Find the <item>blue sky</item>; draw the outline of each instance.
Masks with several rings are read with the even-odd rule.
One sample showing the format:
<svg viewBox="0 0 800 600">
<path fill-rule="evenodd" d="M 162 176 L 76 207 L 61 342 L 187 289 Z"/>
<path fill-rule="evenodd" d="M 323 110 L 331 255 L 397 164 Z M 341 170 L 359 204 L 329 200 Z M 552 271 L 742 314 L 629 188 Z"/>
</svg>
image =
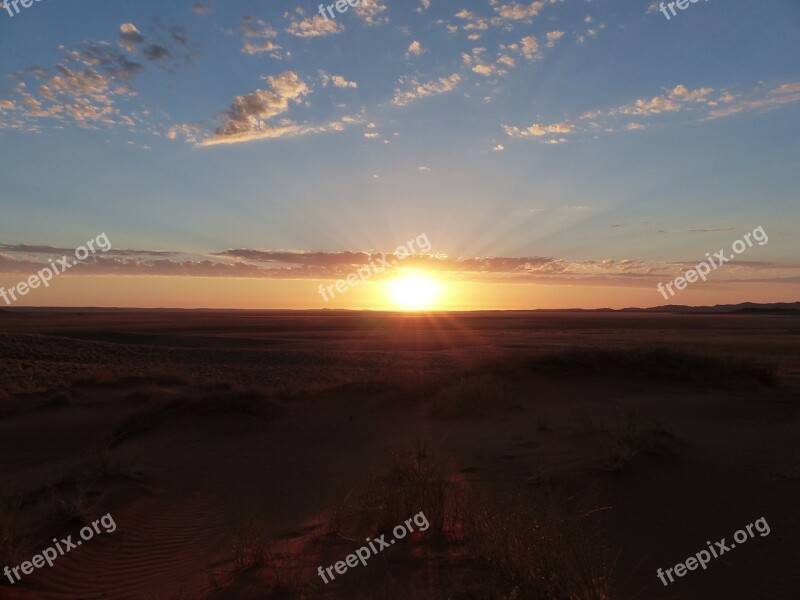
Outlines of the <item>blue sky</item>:
<svg viewBox="0 0 800 600">
<path fill-rule="evenodd" d="M 455 281 L 494 282 L 496 292 L 484 307 L 538 307 L 548 302 L 591 307 L 601 286 L 605 305 L 659 304 L 652 286 L 761 225 L 771 240 L 704 287 L 702 301 L 797 300 L 798 162 L 800 131 L 800 4 L 793 0 L 697 2 L 667 21 L 651 1 L 551 0 L 518 3 L 501 0 L 367 2 L 325 21 L 311 2 L 58 2 L 42 0 L 12 16 L 0 11 L 0 48 L 4 78 L 0 84 L 0 157 L 3 167 L 0 228 L 0 283 L 11 285 L 45 258 L 26 245 L 74 248 L 103 230 L 117 248 L 168 252 L 161 263 L 135 252 L 94 258 L 76 274 L 119 281 L 124 298 L 107 291 L 103 303 L 139 305 L 129 286 L 138 278 L 159 276 L 164 294 L 141 305 L 193 305 L 184 277 L 218 277 L 204 260 L 274 287 L 286 280 L 287 295 L 246 294 L 245 304 L 224 297 L 228 282 L 216 281 L 219 306 L 314 307 L 316 282 L 340 278 L 355 266 L 342 252 L 388 251 L 423 231 L 430 237 L 438 276 Z M 55 289 L 29 296 L 31 304 L 97 303 L 77 289 L 68 299 Z M 520 286 L 569 286 L 570 297 L 543 301 L 532 287 L 528 304 Z M 369 307 L 369 298 L 353 296 L 336 307 Z M 237 282 L 239 298 L 248 282 Z M 308 252 L 321 257 L 310 265 Z"/>
</svg>

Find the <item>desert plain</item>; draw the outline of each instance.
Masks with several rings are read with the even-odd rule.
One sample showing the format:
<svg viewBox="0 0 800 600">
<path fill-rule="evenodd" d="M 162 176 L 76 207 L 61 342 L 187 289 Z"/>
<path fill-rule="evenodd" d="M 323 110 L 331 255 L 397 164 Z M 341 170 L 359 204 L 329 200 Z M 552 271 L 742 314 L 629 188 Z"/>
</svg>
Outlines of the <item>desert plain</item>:
<svg viewBox="0 0 800 600">
<path fill-rule="evenodd" d="M 0 567 L 15 567 L 108 513 L 117 525 L 15 582 L 0 578 L 0 598 L 14 600 L 344 599 L 497 600 L 635 599 L 764 600 L 800 598 L 800 316 L 789 314 L 682 314 L 587 311 L 404 313 L 327 311 L 19 310 L 0 310 Z M 762 517 L 770 529 L 664 586 L 656 569 L 668 569 Z M 326 583 L 318 573 L 422 511 L 429 524 Z"/>
</svg>

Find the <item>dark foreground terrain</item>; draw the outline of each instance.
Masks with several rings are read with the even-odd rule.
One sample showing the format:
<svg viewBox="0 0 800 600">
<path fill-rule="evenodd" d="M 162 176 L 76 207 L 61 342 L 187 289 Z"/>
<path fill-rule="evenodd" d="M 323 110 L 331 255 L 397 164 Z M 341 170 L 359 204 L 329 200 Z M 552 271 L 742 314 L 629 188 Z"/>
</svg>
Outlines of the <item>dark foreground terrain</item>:
<svg viewBox="0 0 800 600">
<path fill-rule="evenodd" d="M 0 576 L 0 599 L 359 599 L 592 600 L 609 599 L 788 600 L 800 597 L 800 317 L 795 315 L 524 312 L 427 315 L 335 312 L 83 311 L 0 311 L 0 567 L 19 567 L 70 534 L 75 542 L 83 528 L 109 516 L 80 546 L 12 582 Z M 730 551 L 664 586 L 657 575 L 725 538 Z M 346 565 L 347 556 L 405 523 L 414 530 L 360 564 Z M 734 543 L 734 533 L 750 526 L 745 542 Z"/>
</svg>

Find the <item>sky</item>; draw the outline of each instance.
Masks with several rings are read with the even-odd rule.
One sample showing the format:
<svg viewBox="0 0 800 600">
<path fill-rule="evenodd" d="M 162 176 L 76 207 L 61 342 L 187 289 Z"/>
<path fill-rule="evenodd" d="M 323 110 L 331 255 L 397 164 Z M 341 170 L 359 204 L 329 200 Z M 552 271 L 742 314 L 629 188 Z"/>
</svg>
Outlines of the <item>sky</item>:
<svg viewBox="0 0 800 600">
<path fill-rule="evenodd" d="M 663 10 L 650 0 L 545 0 L 521 3 L 498 0 L 359 0 L 342 12 L 313 2 L 232 0 L 132 2 L 38 0 L 0 9 L 0 287 L 18 290 L 16 306 L 83 306 L 299 309 L 519 309 L 694 305 L 800 301 L 800 170 L 800 4 L 795 0 L 707 0 Z M 103 234 L 112 244 L 23 295 L 17 287 L 50 263 Z M 720 249 L 732 256 L 732 244 L 759 229 L 765 234 L 701 281 L 658 291 Z"/>
</svg>

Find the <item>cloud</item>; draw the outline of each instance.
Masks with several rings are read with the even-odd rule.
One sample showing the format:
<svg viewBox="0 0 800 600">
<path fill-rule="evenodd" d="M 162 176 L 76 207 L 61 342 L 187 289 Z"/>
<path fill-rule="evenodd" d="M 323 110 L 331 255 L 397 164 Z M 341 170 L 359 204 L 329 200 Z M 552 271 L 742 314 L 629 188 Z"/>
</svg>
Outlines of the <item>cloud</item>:
<svg viewBox="0 0 800 600">
<path fill-rule="evenodd" d="M 528 20 L 533 17 L 538 16 L 542 9 L 548 4 L 554 4 L 559 0 L 542 0 L 540 1 L 535 1 L 528 5 L 515 3 L 497 6 L 494 9 L 501 18 L 507 20 Z M 497 4 L 497 0 L 491 0 L 489 4 Z"/>
<path fill-rule="evenodd" d="M 133 126 L 134 122 L 116 107 L 117 99 L 134 97 L 135 91 L 125 80 L 139 71 L 140 65 L 131 63 L 109 45 L 91 45 L 87 50 L 70 52 L 64 64 L 57 64 L 52 71 L 38 67 L 16 75 L 17 83 L 14 89 L 18 101 L 4 100 L 0 126 L 26 131 L 39 131 L 39 122 L 44 119 L 62 122 L 71 121 L 83 127 L 91 128 L 100 125 L 114 126 L 118 125 Z M 89 64 L 90 68 L 81 68 Z"/>
<path fill-rule="evenodd" d="M 512 57 L 504 54 L 499 54 L 497 62 L 507 67 L 513 68 L 516 64 L 516 60 Z"/>
<path fill-rule="evenodd" d="M 240 29 L 244 38 L 272 38 L 277 35 L 277 31 L 261 19 L 257 19 L 250 16 L 245 16 L 241 18 Z"/>
<path fill-rule="evenodd" d="M 677 111 L 681 109 L 680 104 L 668 98 L 661 96 L 656 96 L 649 100 L 641 99 L 637 99 L 635 104 L 621 108 L 619 112 L 629 115 L 654 115 L 669 112 Z"/>
<path fill-rule="evenodd" d="M 206 15 L 211 13 L 213 9 L 210 4 L 199 2 L 195 2 L 192 7 L 193 13 L 200 15 Z"/>
<path fill-rule="evenodd" d="M 117 79 L 129 79 L 138 74 L 143 68 L 141 64 L 131 61 L 121 52 L 115 49 L 108 42 L 86 42 L 80 50 L 66 52 L 66 57 L 69 62 L 83 66 L 98 68 Z"/>
<path fill-rule="evenodd" d="M 678 99 L 685 102 L 697 102 L 704 103 L 708 101 L 708 97 L 715 89 L 708 87 L 698 88 L 691 91 L 684 85 L 677 85 L 669 94 L 669 98 Z"/>
<path fill-rule="evenodd" d="M 131 54 L 135 54 L 141 49 L 143 57 L 152 62 L 157 62 L 162 64 L 172 58 L 177 54 L 183 54 L 182 59 L 188 59 L 190 55 L 183 50 L 188 44 L 187 35 L 183 27 L 176 25 L 166 26 L 157 19 L 153 19 L 149 28 L 149 35 L 153 35 L 158 39 L 141 48 L 145 42 L 145 37 L 134 23 L 123 23 L 119 29 L 119 40 L 118 45 Z M 96 48 L 106 45 L 105 41 L 97 43 L 92 43 Z"/>
<path fill-rule="evenodd" d="M 202 129 L 195 125 L 185 123 L 172 126 L 167 131 L 165 135 L 167 139 L 174 140 L 181 136 L 183 137 L 185 141 L 191 144 L 195 144 L 199 143 L 202 137 Z"/>
<path fill-rule="evenodd" d="M 329 123 L 327 127 L 329 130 L 336 131 L 343 131 L 348 126 L 362 123 L 366 120 L 363 114 L 358 114 L 354 115 L 345 115 L 340 118 Z M 371 127 L 374 127 L 374 124 L 370 124 Z"/>
<path fill-rule="evenodd" d="M 542 138 L 547 138 L 546 142 L 552 144 L 562 143 L 566 140 L 562 137 L 556 137 L 573 133 L 573 127 L 571 123 L 567 122 L 561 122 L 548 125 L 543 125 L 539 123 L 535 123 L 524 129 L 513 126 L 504 125 L 502 126 L 507 135 L 511 137 L 523 138 L 527 137 Z"/>
<path fill-rule="evenodd" d="M 416 12 L 420 12 L 420 13 L 430 8 L 431 3 L 430 0 L 420 0 L 420 2 L 421 6 L 416 8 Z"/>
<path fill-rule="evenodd" d="M 125 48 L 128 52 L 132 53 L 136 52 L 137 45 L 142 43 L 144 39 L 137 27 L 132 23 L 123 23 L 120 27 L 120 45 Z"/>
<path fill-rule="evenodd" d="M 767 91 L 762 91 L 747 98 L 737 98 L 729 94 L 723 100 L 728 106 L 721 108 L 715 108 L 709 112 L 708 118 L 713 119 L 730 116 L 744 112 L 761 110 L 767 111 L 779 108 L 783 106 L 800 102 L 800 82 L 795 82 L 782 85 Z"/>
<path fill-rule="evenodd" d="M 470 32 L 469 39 L 474 40 L 480 38 L 481 33 L 489 28 L 489 21 L 485 18 L 478 16 L 466 9 L 463 9 L 455 14 L 455 17 L 466 22 L 460 27 L 464 31 Z"/>
<path fill-rule="evenodd" d="M 75 248 L 65 248 L 46 245 L 8 244 L 0 243 L 0 251 L 12 253 L 31 254 L 43 254 L 55 257 L 60 257 L 65 254 L 70 255 L 74 254 Z M 133 249 L 112 249 L 106 252 L 107 255 L 130 256 L 158 256 L 160 257 L 173 256 L 180 253 L 169 251 L 137 250 Z"/>
<path fill-rule="evenodd" d="M 183 29 L 177 26 L 165 26 L 154 19 L 150 27 L 157 39 L 146 45 L 146 37 L 134 23 L 122 23 L 114 34 L 117 41 L 86 41 L 75 49 L 57 48 L 63 56 L 52 67 L 34 66 L 7 75 L 13 82 L 12 97 L 3 100 L 0 112 L 0 127 L 26 132 L 40 132 L 47 121 L 58 127 L 70 122 L 84 128 L 123 127 L 132 131 L 140 124 L 152 131 L 152 126 L 146 125 L 138 113 L 123 110 L 121 106 L 138 95 L 131 81 L 144 71 L 143 64 L 129 58 L 141 50 L 144 58 L 161 66 L 188 62 L 190 54 L 182 49 L 188 42 Z M 141 114 L 148 116 L 146 108 Z"/>
<path fill-rule="evenodd" d="M 632 104 L 621 107 L 611 112 L 629 115 L 642 115 L 646 116 L 678 111 L 688 108 L 692 108 L 691 104 L 709 104 L 709 94 L 714 92 L 713 88 L 706 87 L 690 90 L 685 86 L 679 84 L 664 94 L 649 99 L 638 99 Z"/>
<path fill-rule="evenodd" d="M 271 40 L 252 41 L 246 40 L 241 50 L 243 54 L 253 55 L 268 52 L 275 58 L 280 58 L 281 56 L 277 51 L 283 48 Z"/>
<path fill-rule="evenodd" d="M 800 103 L 800 82 L 783 84 L 770 89 L 760 89 L 749 95 L 736 95 L 724 90 L 717 92 L 714 88 L 708 87 L 689 88 L 683 84 L 679 84 L 670 89 L 665 89 L 662 94 L 649 98 L 639 98 L 632 103 L 607 111 L 590 111 L 581 116 L 582 119 L 612 118 L 618 116 L 656 117 L 660 115 L 683 112 L 693 112 L 698 114 L 700 120 L 714 119 L 752 111 L 768 111 L 792 104 Z M 628 130 L 642 129 L 642 125 L 629 124 Z"/>
<path fill-rule="evenodd" d="M 102 255 L 95 255 L 66 272 L 65 275 L 123 275 L 195 277 L 227 277 L 318 280 L 344 278 L 356 268 L 385 257 L 388 262 L 402 258 L 390 252 L 382 253 L 373 249 L 336 252 L 312 252 L 239 248 L 199 255 L 190 255 L 179 252 L 144 250 L 112 250 Z M 541 256 L 453 257 L 438 253 L 407 256 L 397 268 L 420 269 L 438 273 L 442 277 L 456 280 L 491 281 L 521 281 L 563 284 L 652 286 L 666 277 L 682 273 L 696 263 L 687 261 L 649 261 L 627 258 L 570 259 Z M 733 263 L 715 276 L 725 283 L 755 281 L 786 283 L 800 281 L 800 264 L 742 260 Z M 34 257 L 40 254 L 54 258 L 74 253 L 73 249 L 21 244 L 16 245 L 0 244 L 0 273 L 20 273 L 26 276 L 48 266 L 47 262 Z M 747 274 L 748 278 L 734 277 L 736 271 Z"/>
<path fill-rule="evenodd" d="M 517 42 L 506 45 L 500 43 L 496 68 L 500 68 L 499 64 L 505 67 L 512 68 L 516 66 L 516 60 L 513 55 L 519 55 L 529 61 L 541 60 L 544 56 L 541 50 L 541 44 L 537 37 L 530 35 L 522 38 Z M 546 46 L 551 49 L 554 44 L 554 40 L 560 38 L 560 36 L 550 34 L 564 34 L 561 32 L 549 32 L 548 37 L 549 41 Z M 501 73 L 505 75 L 505 71 Z"/>
<path fill-rule="evenodd" d="M 143 55 L 150 61 L 156 61 L 165 60 L 171 58 L 172 56 L 170 49 L 163 45 L 154 43 L 147 46 L 142 50 Z"/>
<path fill-rule="evenodd" d="M 441 77 L 437 80 L 424 83 L 420 83 L 414 78 L 400 81 L 408 84 L 408 89 L 405 90 L 395 89 L 393 104 L 401 106 L 411 103 L 421 98 L 448 92 L 454 90 L 462 79 L 458 73 L 445 77 Z"/>
<path fill-rule="evenodd" d="M 357 88 L 358 86 L 357 82 L 347 80 L 343 77 L 338 75 L 332 75 L 331 79 L 335 87 L 344 88 Z"/>
<path fill-rule="evenodd" d="M 217 128 L 213 136 L 199 143 L 203 146 L 244 142 L 259 139 L 275 138 L 311 132 L 311 128 L 296 125 L 290 121 L 284 120 L 276 124 L 269 121 L 288 111 L 291 102 L 299 103 L 304 96 L 310 93 L 308 86 L 297 74 L 291 71 L 286 71 L 277 76 L 269 76 L 265 78 L 270 90 L 257 90 L 251 93 L 236 97 L 226 112 L 223 124 Z"/>
<path fill-rule="evenodd" d="M 344 27 L 338 23 L 335 19 L 326 19 L 319 15 L 299 20 L 293 18 L 289 27 L 285 30 L 292 35 L 299 37 L 317 37 L 340 33 L 344 31 Z"/>
<path fill-rule="evenodd" d="M 181 46 L 185 47 L 188 43 L 188 41 L 184 28 L 176 25 L 174 25 L 170 27 L 169 26 L 168 30 L 174 42 Z"/>
<path fill-rule="evenodd" d="M 426 52 L 422 47 L 419 41 L 415 41 L 410 44 L 406 53 L 406 58 L 410 58 L 412 56 L 418 56 Z"/>
<path fill-rule="evenodd" d="M 331 82 L 335 88 L 358 88 L 357 82 L 347 80 L 344 76 L 338 75 L 331 75 L 323 70 L 319 70 L 320 77 L 323 87 L 327 87 Z"/>
<path fill-rule="evenodd" d="M 800 82 L 796 82 L 794 83 L 786 84 L 782 85 L 777 88 L 771 90 L 770 93 L 771 94 L 779 95 L 788 94 L 800 93 Z"/>
<path fill-rule="evenodd" d="M 564 35 L 564 31 L 552 31 L 547 33 L 546 37 L 547 41 L 547 48 L 553 48 L 556 42 L 561 39 Z"/>
<path fill-rule="evenodd" d="M 522 53 L 528 60 L 532 60 L 536 58 L 541 58 L 541 54 L 539 52 L 539 42 L 535 36 L 525 36 L 520 41 L 520 48 Z"/>
<path fill-rule="evenodd" d="M 362 2 L 354 7 L 355 13 L 369 26 L 388 23 L 389 18 L 380 15 L 388 9 L 383 3 L 382 0 L 363 0 Z"/>
<path fill-rule="evenodd" d="M 283 48 L 272 40 L 277 36 L 277 31 L 261 19 L 257 19 L 247 16 L 241 19 L 240 29 L 243 37 L 243 42 L 242 53 L 252 55 L 268 52 L 271 57 L 279 59 L 286 57 L 288 53 L 285 54 L 278 51 Z"/>
<path fill-rule="evenodd" d="M 721 228 L 699 229 L 690 229 L 689 232 L 700 233 L 725 232 L 731 231 L 735 231 L 735 228 L 729 227 L 725 228 Z"/>
</svg>

